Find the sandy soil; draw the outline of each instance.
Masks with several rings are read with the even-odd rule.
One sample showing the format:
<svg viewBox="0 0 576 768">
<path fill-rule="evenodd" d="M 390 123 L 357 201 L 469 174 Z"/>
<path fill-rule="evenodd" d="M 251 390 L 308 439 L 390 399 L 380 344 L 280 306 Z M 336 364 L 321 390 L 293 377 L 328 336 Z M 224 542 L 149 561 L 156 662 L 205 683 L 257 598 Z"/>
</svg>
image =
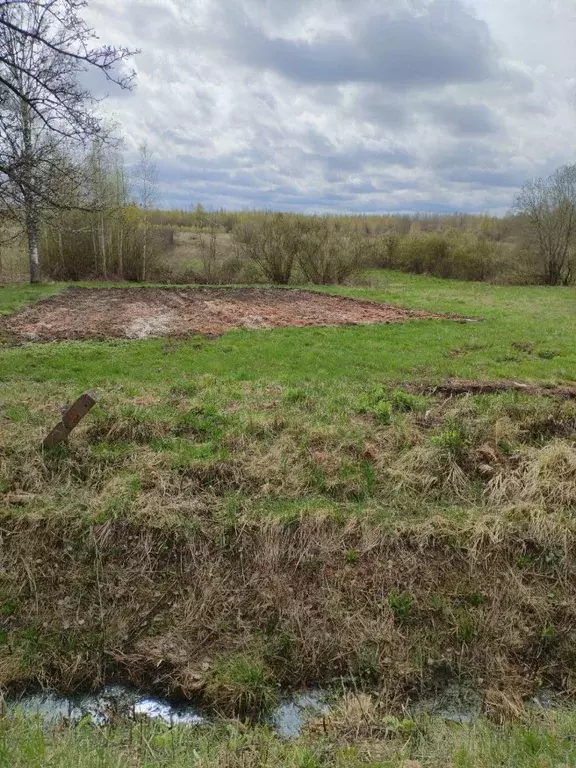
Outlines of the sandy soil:
<svg viewBox="0 0 576 768">
<path fill-rule="evenodd" d="M 263 288 L 127 288 L 91 289 L 73 288 L 24 309 L 18 313 L 0 318 L 0 332 L 33 341 L 121 338 L 136 339 L 164 337 L 187 337 L 199 334 L 218 336 L 232 329 L 268 329 L 280 327 L 328 326 L 403 322 L 412 319 L 439 318 L 443 316 L 376 303 L 306 291 Z"/>
</svg>

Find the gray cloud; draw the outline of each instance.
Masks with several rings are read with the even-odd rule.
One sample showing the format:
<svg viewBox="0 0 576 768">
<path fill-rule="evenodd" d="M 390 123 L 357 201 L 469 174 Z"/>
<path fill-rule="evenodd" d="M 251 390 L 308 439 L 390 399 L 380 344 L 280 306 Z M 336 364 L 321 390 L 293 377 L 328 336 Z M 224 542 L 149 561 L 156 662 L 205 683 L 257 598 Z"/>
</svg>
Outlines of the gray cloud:
<svg viewBox="0 0 576 768">
<path fill-rule="evenodd" d="M 480 82 L 495 77 L 497 73 L 495 50 L 486 24 L 469 13 L 458 0 L 434 0 L 419 13 L 383 10 L 369 18 L 359 18 L 353 21 L 347 34 L 318 35 L 312 40 L 297 40 L 268 35 L 263 30 L 252 25 L 246 16 L 226 41 L 229 47 L 239 59 L 253 67 L 273 70 L 297 82 L 332 84 L 347 82 L 374 82 L 396 88 L 439 86 L 454 83 Z"/>
<path fill-rule="evenodd" d="M 427 108 L 434 118 L 440 123 L 460 134 L 488 134 L 495 133 L 500 130 L 500 122 L 494 111 L 484 104 L 461 104 L 445 101 L 435 103 L 430 103 Z"/>
</svg>

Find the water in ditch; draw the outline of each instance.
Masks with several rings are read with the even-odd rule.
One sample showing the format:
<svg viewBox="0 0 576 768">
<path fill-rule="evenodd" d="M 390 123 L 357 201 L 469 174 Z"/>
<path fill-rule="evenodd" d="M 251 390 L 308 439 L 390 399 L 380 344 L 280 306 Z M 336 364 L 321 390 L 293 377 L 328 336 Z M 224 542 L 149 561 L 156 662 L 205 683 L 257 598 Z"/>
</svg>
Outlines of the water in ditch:
<svg viewBox="0 0 576 768">
<path fill-rule="evenodd" d="M 168 725 L 200 726 L 212 723 L 215 719 L 195 706 L 178 704 L 121 686 L 109 686 L 96 694 L 66 696 L 44 692 L 9 698 L 3 703 L 6 714 L 38 715 L 48 724 L 57 724 L 63 721 L 75 723 L 87 718 L 99 725 L 104 725 L 119 716 L 132 719 L 145 718 L 160 721 Z M 306 690 L 284 697 L 265 721 L 283 738 L 297 738 L 308 721 L 327 716 L 331 713 L 334 696 L 323 690 Z M 455 684 L 447 687 L 432 697 L 419 700 L 409 706 L 407 712 L 415 715 L 426 714 L 462 725 L 474 724 L 482 713 L 483 697 L 480 691 L 472 687 Z M 545 693 L 526 704 L 546 709 L 555 707 L 556 697 Z"/>
<path fill-rule="evenodd" d="M 30 716 L 40 716 L 47 724 L 57 724 L 62 721 L 79 722 L 84 718 L 89 718 L 98 725 L 104 725 L 119 716 L 135 719 L 142 717 L 160 721 L 169 725 L 201 726 L 211 722 L 211 717 L 194 706 L 173 704 L 166 700 L 146 695 L 122 686 L 108 686 L 97 694 L 66 696 L 44 692 L 11 698 L 5 701 L 4 709 L 8 715 L 19 713 Z M 307 720 L 328 714 L 330 710 L 327 695 L 317 690 L 309 690 L 282 699 L 267 721 L 283 738 L 296 738 Z"/>
</svg>

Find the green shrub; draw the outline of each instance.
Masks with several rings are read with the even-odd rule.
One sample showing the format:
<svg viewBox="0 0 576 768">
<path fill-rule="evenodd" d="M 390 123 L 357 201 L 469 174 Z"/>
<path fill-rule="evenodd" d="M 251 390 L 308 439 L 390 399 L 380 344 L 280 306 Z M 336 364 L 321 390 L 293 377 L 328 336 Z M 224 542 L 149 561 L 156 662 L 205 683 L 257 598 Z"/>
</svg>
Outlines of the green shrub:
<svg viewBox="0 0 576 768">
<path fill-rule="evenodd" d="M 484 237 L 471 233 L 462 233 L 455 230 L 449 230 L 443 233 L 424 234 L 420 233 L 410 235 L 402 240 L 394 263 L 389 266 L 418 274 L 428 274 L 439 277 L 481 281 L 493 279 L 504 266 L 503 250 Z"/>
<path fill-rule="evenodd" d="M 305 227 L 302 218 L 281 213 L 266 213 L 240 224 L 234 231 L 234 239 L 241 253 L 254 262 L 270 282 L 278 284 L 289 284 L 301 246 Z"/>
</svg>

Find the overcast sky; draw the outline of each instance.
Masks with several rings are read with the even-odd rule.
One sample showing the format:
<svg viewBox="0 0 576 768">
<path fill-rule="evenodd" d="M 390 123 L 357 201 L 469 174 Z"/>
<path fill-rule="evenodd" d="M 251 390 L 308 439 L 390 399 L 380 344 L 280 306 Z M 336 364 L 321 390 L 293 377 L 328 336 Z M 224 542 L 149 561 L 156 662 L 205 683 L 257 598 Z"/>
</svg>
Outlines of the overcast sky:
<svg viewBox="0 0 576 768">
<path fill-rule="evenodd" d="M 558 165 L 576 162 L 576 0 L 90 0 L 88 17 L 103 41 L 130 45 L 143 51 L 135 60 L 138 87 L 130 94 L 110 91 L 105 107 L 123 127 L 128 159 L 144 139 L 155 153 L 160 179 L 160 203 L 166 207 L 189 207 L 200 201 L 207 207 L 284 209 L 308 212 L 459 211 L 507 211 L 519 185 L 528 177 L 550 173 Z"/>
</svg>

